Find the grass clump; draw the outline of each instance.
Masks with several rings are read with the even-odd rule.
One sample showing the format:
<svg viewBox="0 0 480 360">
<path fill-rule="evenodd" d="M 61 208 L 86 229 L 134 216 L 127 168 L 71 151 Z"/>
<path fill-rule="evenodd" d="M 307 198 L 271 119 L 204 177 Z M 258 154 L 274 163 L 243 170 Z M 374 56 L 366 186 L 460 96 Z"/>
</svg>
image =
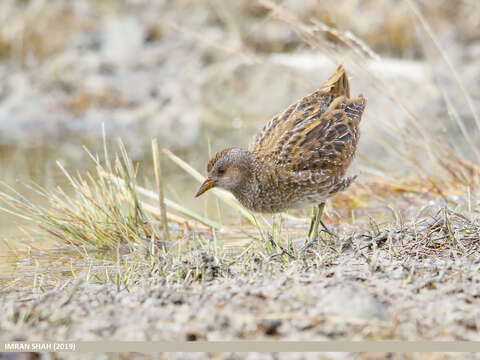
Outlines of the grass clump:
<svg viewBox="0 0 480 360">
<path fill-rule="evenodd" d="M 96 174 L 87 172 L 85 176 L 78 174 L 74 176 L 67 171 L 61 164 L 57 162 L 72 187 L 74 194 L 67 193 L 60 186 L 51 191 L 36 185 L 26 186 L 47 201 L 47 206 L 38 206 L 16 191 L 9 187 L 11 194 L 0 192 L 0 198 L 8 207 L 3 209 L 37 224 L 40 228 L 61 241 L 77 249 L 113 250 L 120 246 L 146 246 L 149 242 L 159 240 L 161 236 L 157 225 L 144 209 L 140 200 L 136 182 L 136 172 L 121 142 L 120 144 L 120 156 L 116 157 L 113 163 L 108 159 L 108 152 L 105 157 L 105 165 L 101 163 L 100 159 L 89 153 L 96 166 Z"/>
</svg>

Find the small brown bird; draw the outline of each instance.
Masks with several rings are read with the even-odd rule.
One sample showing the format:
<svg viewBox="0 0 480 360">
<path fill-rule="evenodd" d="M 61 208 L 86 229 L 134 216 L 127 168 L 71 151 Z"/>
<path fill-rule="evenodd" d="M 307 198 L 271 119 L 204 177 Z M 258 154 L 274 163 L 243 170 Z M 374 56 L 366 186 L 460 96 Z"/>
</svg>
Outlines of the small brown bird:
<svg viewBox="0 0 480 360">
<path fill-rule="evenodd" d="M 348 78 L 341 62 L 331 77 L 320 89 L 291 105 L 283 112 L 273 117 L 256 136 L 247 150 L 236 148 L 228 148 L 216 153 L 207 166 L 208 176 L 195 195 L 196 198 L 213 187 L 219 187 L 230 191 L 244 207 L 255 212 L 268 213 L 275 213 L 316 204 L 320 204 L 314 211 L 315 224 L 314 231 L 316 237 L 319 222 L 325 227 L 321 221 L 321 217 L 326 200 L 335 194 L 346 189 L 357 176 L 346 177 L 345 173 L 354 156 L 359 138 L 359 125 L 367 100 L 361 96 L 351 99 Z"/>
</svg>

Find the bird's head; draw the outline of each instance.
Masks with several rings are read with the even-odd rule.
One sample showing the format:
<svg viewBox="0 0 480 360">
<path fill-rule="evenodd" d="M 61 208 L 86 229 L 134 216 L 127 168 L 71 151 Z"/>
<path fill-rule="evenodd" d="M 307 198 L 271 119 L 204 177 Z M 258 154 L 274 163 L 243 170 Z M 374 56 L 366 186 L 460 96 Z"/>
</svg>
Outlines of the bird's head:
<svg viewBox="0 0 480 360">
<path fill-rule="evenodd" d="M 195 195 L 196 198 L 215 186 L 232 192 L 234 194 L 240 190 L 247 182 L 251 173 L 251 157 L 248 151 L 237 148 L 228 148 L 216 153 L 207 166 L 207 177 Z"/>
</svg>

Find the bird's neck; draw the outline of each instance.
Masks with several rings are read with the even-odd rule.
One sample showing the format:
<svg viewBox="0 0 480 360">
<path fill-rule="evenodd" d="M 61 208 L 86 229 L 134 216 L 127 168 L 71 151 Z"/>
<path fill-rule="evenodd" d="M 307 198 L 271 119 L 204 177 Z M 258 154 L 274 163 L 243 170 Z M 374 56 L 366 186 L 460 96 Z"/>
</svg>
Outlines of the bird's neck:
<svg viewBox="0 0 480 360">
<path fill-rule="evenodd" d="M 243 206 L 250 210 L 257 212 L 265 211 L 262 201 L 265 200 L 263 196 L 263 189 L 265 189 L 265 185 L 273 185 L 276 180 L 274 174 L 274 170 L 271 165 L 263 158 L 251 152 L 248 152 L 248 157 L 249 167 L 248 176 L 241 186 L 233 190 L 232 193 Z"/>
<path fill-rule="evenodd" d="M 254 180 L 255 176 L 254 172 L 255 166 L 255 159 L 253 155 L 250 151 L 241 149 L 243 153 L 241 159 L 238 164 L 246 172 L 246 176 L 240 185 L 230 189 L 228 189 L 243 206 L 251 210 L 252 210 L 252 198 L 254 197 L 255 189 Z"/>
</svg>

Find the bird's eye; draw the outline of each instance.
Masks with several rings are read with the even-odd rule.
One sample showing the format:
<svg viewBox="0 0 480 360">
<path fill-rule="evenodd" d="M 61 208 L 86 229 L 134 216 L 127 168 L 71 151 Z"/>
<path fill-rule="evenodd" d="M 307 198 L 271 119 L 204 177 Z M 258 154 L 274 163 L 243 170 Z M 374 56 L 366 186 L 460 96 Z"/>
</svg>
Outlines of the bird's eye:
<svg viewBox="0 0 480 360">
<path fill-rule="evenodd" d="M 225 168 L 221 167 L 219 168 L 218 169 L 218 173 L 221 177 L 222 174 L 223 176 L 225 172 Z"/>
</svg>

